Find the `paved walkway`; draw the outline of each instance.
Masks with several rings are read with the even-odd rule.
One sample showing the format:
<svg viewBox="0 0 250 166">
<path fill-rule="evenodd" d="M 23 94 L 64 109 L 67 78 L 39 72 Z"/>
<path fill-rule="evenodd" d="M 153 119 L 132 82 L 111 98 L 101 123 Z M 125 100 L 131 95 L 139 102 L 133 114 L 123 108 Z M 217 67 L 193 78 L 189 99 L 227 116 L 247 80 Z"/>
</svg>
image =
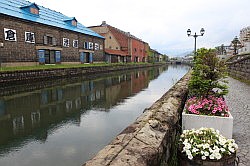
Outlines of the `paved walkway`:
<svg viewBox="0 0 250 166">
<path fill-rule="evenodd" d="M 240 161 L 239 166 L 250 166 L 250 85 L 248 85 L 239 81 L 229 77 L 228 79 L 229 81 L 229 92 L 226 97 L 227 104 L 229 107 L 234 118 L 233 137 L 238 145 L 239 146 L 239 150 L 237 156 L 239 156 Z"/>
</svg>

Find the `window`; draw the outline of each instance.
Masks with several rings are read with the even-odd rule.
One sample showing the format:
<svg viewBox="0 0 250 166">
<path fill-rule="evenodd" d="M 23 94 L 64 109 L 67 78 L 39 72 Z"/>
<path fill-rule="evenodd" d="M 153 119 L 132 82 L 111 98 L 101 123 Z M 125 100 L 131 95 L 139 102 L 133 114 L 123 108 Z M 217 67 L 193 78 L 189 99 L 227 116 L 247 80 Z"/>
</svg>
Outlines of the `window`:
<svg viewBox="0 0 250 166">
<path fill-rule="evenodd" d="M 99 46 L 101 51 L 102 49 L 103 51 L 103 46 L 102 45 Z"/>
<path fill-rule="evenodd" d="M 77 26 L 77 24 L 76 20 L 72 20 L 72 24 L 73 26 Z"/>
<path fill-rule="evenodd" d="M 31 43 L 35 43 L 35 34 L 32 32 L 25 32 L 25 42 Z"/>
<path fill-rule="evenodd" d="M 118 50 L 118 47 L 115 48 Z"/>
<path fill-rule="evenodd" d="M 56 38 L 51 35 L 45 35 L 44 38 L 44 44 L 47 45 L 51 45 L 56 46 Z"/>
<path fill-rule="evenodd" d="M 78 40 L 73 40 L 73 46 L 74 48 L 78 48 Z"/>
<path fill-rule="evenodd" d="M 63 46 L 65 47 L 69 47 L 70 43 L 69 44 L 69 39 L 67 38 L 63 38 Z"/>
<path fill-rule="evenodd" d="M 53 41 L 53 37 L 49 36 L 47 36 L 47 43 L 48 45 L 52 45 L 53 44 L 52 39 Z"/>
<path fill-rule="evenodd" d="M 99 50 L 99 44 L 97 43 L 95 43 L 95 50 Z"/>
<path fill-rule="evenodd" d="M 88 42 L 84 42 L 84 47 L 83 45 L 84 49 L 88 49 Z"/>
<path fill-rule="evenodd" d="M 93 43 L 91 42 L 89 42 L 89 49 L 92 50 L 93 50 Z"/>
<path fill-rule="evenodd" d="M 4 30 L 5 40 L 10 41 L 16 41 L 16 30 L 4 28 Z"/>
<path fill-rule="evenodd" d="M 39 10 L 36 8 L 30 8 L 30 12 L 33 14 L 39 15 L 37 14 L 39 14 Z"/>
<path fill-rule="evenodd" d="M 109 38 L 111 39 L 113 37 L 110 36 Z"/>
<path fill-rule="evenodd" d="M 134 49 L 135 53 L 137 50 L 135 47 Z"/>
</svg>

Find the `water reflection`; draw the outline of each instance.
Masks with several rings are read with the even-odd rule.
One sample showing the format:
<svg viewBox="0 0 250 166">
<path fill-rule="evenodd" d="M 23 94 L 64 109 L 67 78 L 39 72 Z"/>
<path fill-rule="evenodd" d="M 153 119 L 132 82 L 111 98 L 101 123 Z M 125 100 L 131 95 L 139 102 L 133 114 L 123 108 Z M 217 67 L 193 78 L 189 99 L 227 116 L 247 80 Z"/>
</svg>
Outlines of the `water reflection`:
<svg viewBox="0 0 250 166">
<path fill-rule="evenodd" d="M 77 138 L 76 144 L 80 146 L 82 144 L 88 147 L 91 140 L 85 140 L 88 145 L 81 141 L 90 133 L 96 130 L 96 135 L 91 136 L 92 139 L 98 139 L 98 134 L 109 135 L 91 144 L 98 144 L 96 148 L 90 148 L 80 152 L 83 154 L 76 154 L 77 150 L 71 147 L 64 148 L 63 153 L 68 155 L 77 156 L 78 162 L 71 158 L 71 163 L 60 163 L 60 165 L 72 165 L 72 163 L 82 163 L 92 155 L 105 144 L 122 130 L 132 120 L 127 120 L 126 123 L 120 121 L 117 117 L 124 116 L 118 111 L 122 105 L 128 101 L 124 101 L 136 95 L 143 90 L 148 88 L 150 81 L 155 79 L 162 73 L 168 71 L 168 66 L 157 68 L 143 69 L 126 72 L 113 73 L 109 76 L 105 76 L 94 80 L 82 80 L 77 82 L 34 91 L 33 92 L 17 94 L 10 96 L 4 96 L 0 98 L 0 165 L 8 163 L 11 165 L 21 164 L 13 163 L 13 158 L 17 161 L 21 159 L 19 152 L 25 155 L 25 151 L 33 151 L 26 146 L 32 146 L 31 144 L 35 141 L 42 143 L 46 148 L 49 144 L 53 145 L 48 138 L 57 132 L 67 131 L 77 133 L 70 138 L 73 142 Z M 112 120 L 109 125 L 110 129 L 105 130 L 100 128 L 106 125 L 101 125 L 102 119 L 92 121 L 83 125 L 83 116 L 87 116 L 84 120 L 91 120 L 90 111 L 95 114 L 95 111 L 107 113 L 112 112 L 112 114 L 109 114 Z M 178 71 L 178 66 L 171 66 L 172 76 L 176 70 L 179 79 L 189 69 L 181 66 Z M 53 155 L 53 152 L 46 152 L 37 151 L 40 148 L 36 148 L 37 152 L 32 152 L 32 155 L 37 156 L 42 159 L 46 153 Z M 142 110 L 138 111 L 133 105 L 132 112 L 126 115 L 136 117 Z M 72 124 L 79 127 L 79 131 L 75 132 L 73 128 L 68 131 L 66 127 Z M 30 158 L 30 162 L 24 165 L 37 165 L 36 160 Z M 63 138 L 55 137 L 52 142 L 64 142 Z M 56 161 L 59 159 L 49 159 L 51 165 L 59 165 Z M 144 108 L 147 106 L 140 102 L 136 107 Z M 147 104 L 146 98 L 141 97 Z M 104 118 L 108 115 L 101 114 Z M 88 133 L 83 136 L 80 133 Z M 173 76 L 172 80 L 178 78 Z M 116 123 L 116 127 L 111 125 Z M 8 155 L 12 153 L 16 155 Z M 87 157 L 79 157 L 84 155 Z M 105 141 L 100 143 L 98 141 Z M 93 126 L 87 126 L 91 124 Z"/>
</svg>

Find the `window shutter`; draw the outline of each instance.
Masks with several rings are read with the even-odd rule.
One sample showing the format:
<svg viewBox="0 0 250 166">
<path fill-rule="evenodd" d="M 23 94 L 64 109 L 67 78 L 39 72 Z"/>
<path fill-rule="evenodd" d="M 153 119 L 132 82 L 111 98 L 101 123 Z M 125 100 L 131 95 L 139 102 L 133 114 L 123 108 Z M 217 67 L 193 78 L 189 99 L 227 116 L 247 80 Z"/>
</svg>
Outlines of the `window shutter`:
<svg viewBox="0 0 250 166">
<path fill-rule="evenodd" d="M 87 42 L 87 48 L 85 49 L 89 49 L 89 42 Z"/>
<path fill-rule="evenodd" d="M 86 42 L 84 42 L 83 48 L 86 49 Z"/>
<path fill-rule="evenodd" d="M 55 46 L 56 46 L 56 38 L 54 36 L 52 39 L 52 45 Z"/>
<path fill-rule="evenodd" d="M 56 58 L 56 62 L 59 63 L 61 60 L 61 51 L 55 51 Z"/>
<path fill-rule="evenodd" d="M 47 36 L 44 36 L 44 44 L 47 45 L 48 43 Z"/>
<path fill-rule="evenodd" d="M 42 64 L 45 63 L 45 50 L 39 50 L 37 52 L 39 64 L 40 63 Z"/>
</svg>

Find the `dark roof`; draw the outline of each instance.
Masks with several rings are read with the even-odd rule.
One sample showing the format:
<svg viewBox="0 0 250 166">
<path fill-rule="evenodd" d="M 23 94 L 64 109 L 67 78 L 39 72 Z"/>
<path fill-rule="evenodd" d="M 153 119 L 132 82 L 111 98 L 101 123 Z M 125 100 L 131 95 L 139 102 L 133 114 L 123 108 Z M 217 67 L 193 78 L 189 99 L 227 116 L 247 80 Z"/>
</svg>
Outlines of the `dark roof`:
<svg viewBox="0 0 250 166">
<path fill-rule="evenodd" d="M 105 38 L 88 28 L 78 22 L 76 27 L 75 26 L 68 24 L 66 20 L 70 20 L 75 19 L 73 20 L 78 21 L 74 18 L 68 17 L 59 12 L 46 8 L 42 6 L 38 6 L 37 4 L 29 2 L 30 1 L 20 0 L 1 0 L 0 3 L 0 14 L 4 14 L 10 16 L 34 22 L 43 24 L 60 28 L 68 30 L 85 34 L 101 38 Z M 39 10 L 39 14 L 38 15 L 34 14 L 31 13 L 24 9 L 26 9 L 30 7 L 34 7 L 38 9 Z"/>
</svg>

